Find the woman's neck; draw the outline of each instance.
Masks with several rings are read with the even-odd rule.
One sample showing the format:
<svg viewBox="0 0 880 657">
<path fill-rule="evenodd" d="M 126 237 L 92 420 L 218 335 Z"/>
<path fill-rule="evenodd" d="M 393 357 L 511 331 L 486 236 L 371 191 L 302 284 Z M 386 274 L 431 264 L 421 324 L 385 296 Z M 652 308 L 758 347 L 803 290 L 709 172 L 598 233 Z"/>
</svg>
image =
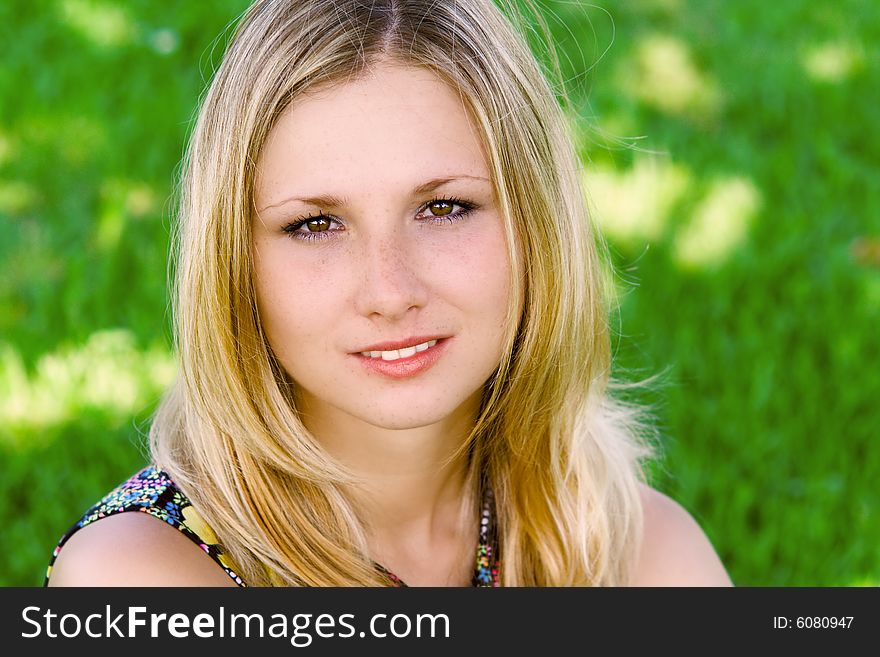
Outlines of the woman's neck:
<svg viewBox="0 0 880 657">
<path fill-rule="evenodd" d="M 349 468 L 360 480 L 360 485 L 349 490 L 362 518 L 374 559 L 409 583 L 402 572 L 425 572 L 423 567 L 438 564 L 441 571 L 450 570 L 453 583 L 461 579 L 460 565 L 455 565 L 465 553 L 470 564 L 478 538 L 477 503 L 467 450 L 460 450 L 475 422 L 480 396 L 475 396 L 448 417 L 431 425 L 405 429 L 390 429 L 371 425 L 355 417 L 339 412 L 322 412 L 304 403 L 300 408 L 304 423 L 327 451 Z M 433 579 L 444 579 L 442 572 L 437 572 Z"/>
</svg>

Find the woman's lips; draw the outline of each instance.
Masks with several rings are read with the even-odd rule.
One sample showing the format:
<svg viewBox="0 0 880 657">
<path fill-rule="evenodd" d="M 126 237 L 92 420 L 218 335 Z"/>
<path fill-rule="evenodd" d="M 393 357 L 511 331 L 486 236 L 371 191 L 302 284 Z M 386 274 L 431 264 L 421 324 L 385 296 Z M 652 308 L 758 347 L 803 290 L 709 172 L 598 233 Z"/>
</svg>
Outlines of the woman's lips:
<svg viewBox="0 0 880 657">
<path fill-rule="evenodd" d="M 435 364 L 446 349 L 449 338 L 437 340 L 436 344 L 406 357 L 393 360 L 383 360 L 381 356 L 375 358 L 369 357 L 359 353 L 353 354 L 369 372 L 377 374 L 393 379 L 404 379 L 413 377 L 425 371 Z"/>
</svg>

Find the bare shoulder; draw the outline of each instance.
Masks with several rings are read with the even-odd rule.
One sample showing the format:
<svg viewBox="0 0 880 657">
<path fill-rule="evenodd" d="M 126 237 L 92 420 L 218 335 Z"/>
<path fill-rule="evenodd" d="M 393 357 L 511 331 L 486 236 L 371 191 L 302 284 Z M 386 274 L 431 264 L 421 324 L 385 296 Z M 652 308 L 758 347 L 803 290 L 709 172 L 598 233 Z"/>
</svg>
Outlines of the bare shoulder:
<svg viewBox="0 0 880 657">
<path fill-rule="evenodd" d="M 126 512 L 95 521 L 75 533 L 63 546 L 53 566 L 49 580 L 50 586 L 236 586 L 230 577 L 192 541 L 175 528 L 148 514 L 136 512 Z"/>
<path fill-rule="evenodd" d="M 690 514 L 678 503 L 662 493 L 646 485 L 639 485 L 644 512 L 644 537 L 636 569 L 631 584 L 633 586 L 732 586 L 731 580 L 706 534 Z"/>
</svg>

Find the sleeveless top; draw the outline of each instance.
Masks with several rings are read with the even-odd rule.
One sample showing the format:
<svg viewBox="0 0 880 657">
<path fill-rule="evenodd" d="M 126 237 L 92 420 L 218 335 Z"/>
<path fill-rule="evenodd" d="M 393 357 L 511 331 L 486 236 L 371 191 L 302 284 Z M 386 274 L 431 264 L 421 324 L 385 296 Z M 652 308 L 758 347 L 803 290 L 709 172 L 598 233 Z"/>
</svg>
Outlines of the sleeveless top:
<svg viewBox="0 0 880 657">
<path fill-rule="evenodd" d="M 248 586 L 236 571 L 236 567 L 212 530 L 192 505 L 190 501 L 177 487 L 168 474 L 154 465 L 150 465 L 137 473 L 112 491 L 87 511 L 62 537 L 54 550 L 47 570 L 44 586 L 48 585 L 53 566 L 67 540 L 80 529 L 105 517 L 124 512 L 142 512 L 153 516 L 177 529 L 196 544 L 223 569 L 239 587 Z M 500 563 L 497 558 L 494 501 L 491 489 L 487 485 L 481 505 L 480 528 L 472 586 L 477 587 L 499 587 Z M 387 578 L 391 586 L 400 587 L 407 586 L 400 578 L 376 562 L 375 568 Z"/>
</svg>

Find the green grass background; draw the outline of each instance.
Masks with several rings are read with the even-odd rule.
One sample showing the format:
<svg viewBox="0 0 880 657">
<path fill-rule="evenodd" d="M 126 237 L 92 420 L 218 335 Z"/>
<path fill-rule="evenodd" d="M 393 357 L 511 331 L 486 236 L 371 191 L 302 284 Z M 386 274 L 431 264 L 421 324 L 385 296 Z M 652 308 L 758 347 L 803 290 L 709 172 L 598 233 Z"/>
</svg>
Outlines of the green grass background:
<svg viewBox="0 0 880 657">
<path fill-rule="evenodd" d="M 697 0 L 602 1 L 595 3 L 543 2 L 573 101 L 591 199 L 617 264 L 620 311 L 614 322 L 617 374 L 627 380 L 662 373 L 661 384 L 638 398 L 655 406 L 666 455 L 653 469 L 655 484 L 688 507 L 710 536 L 735 582 L 742 585 L 880 585 L 877 428 L 880 393 L 880 140 L 875 124 L 880 98 L 880 4 L 867 0 L 828 3 Z M 143 436 L 156 401 L 174 374 L 167 318 L 166 267 L 174 177 L 197 100 L 223 48 L 214 39 L 247 4 L 239 0 L 207 3 L 17 0 L 0 6 L 0 379 L 0 585 L 39 585 L 56 539 L 90 504 L 144 462 Z"/>
</svg>

